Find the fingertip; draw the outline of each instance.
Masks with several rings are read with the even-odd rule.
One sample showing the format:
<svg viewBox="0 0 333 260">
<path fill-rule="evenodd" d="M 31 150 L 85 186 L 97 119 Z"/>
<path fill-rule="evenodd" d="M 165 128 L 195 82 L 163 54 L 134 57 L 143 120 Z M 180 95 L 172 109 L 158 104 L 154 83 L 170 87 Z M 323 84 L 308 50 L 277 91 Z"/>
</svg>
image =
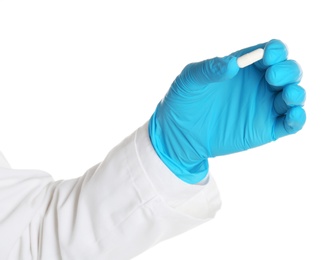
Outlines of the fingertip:
<svg viewBox="0 0 333 260">
<path fill-rule="evenodd" d="M 278 119 L 275 128 L 275 138 L 277 139 L 284 136 L 296 133 L 302 129 L 306 121 L 306 114 L 303 108 L 299 106 L 296 106 L 291 108 L 287 111 L 286 115 L 279 118 Z"/>
<path fill-rule="evenodd" d="M 282 97 L 284 101 L 286 104 L 287 105 L 291 107 L 294 106 L 303 106 L 306 98 L 306 92 L 303 88 L 298 85 L 294 84 L 292 84 L 285 87 L 282 92 Z"/>
<path fill-rule="evenodd" d="M 294 133 L 302 129 L 303 125 L 305 124 L 306 118 L 306 114 L 303 108 L 299 106 L 295 106 L 295 107 L 290 108 L 286 115 L 285 125 L 288 129 L 290 133 Z"/>
<path fill-rule="evenodd" d="M 228 63 L 227 68 L 226 77 L 229 79 L 233 78 L 238 72 L 240 68 L 239 68 L 237 60 L 237 57 L 231 56 L 229 57 L 230 59 Z"/>
<path fill-rule="evenodd" d="M 292 60 L 287 60 L 273 65 L 266 70 L 265 77 L 267 82 L 272 86 L 281 87 L 289 84 L 298 83 L 300 82 L 303 74 L 302 70 L 300 66 L 296 61 Z"/>
<path fill-rule="evenodd" d="M 217 57 L 213 59 L 207 61 L 208 67 L 206 70 L 207 79 L 208 77 L 212 82 L 221 81 L 232 78 L 238 73 L 239 69 L 237 62 L 237 58 L 233 56 L 228 56 L 221 58 Z"/>
<path fill-rule="evenodd" d="M 224 80 L 230 79 L 235 76 L 239 72 L 239 68 L 237 64 L 237 58 L 232 56 L 228 56 L 221 58 L 217 57 L 199 62 L 189 64 L 185 67 L 180 75 L 182 79 L 183 84 L 190 88 L 200 88 L 205 86 L 208 84 L 213 83 L 220 82 Z"/>
<path fill-rule="evenodd" d="M 272 39 L 274 40 L 270 40 L 265 46 L 265 50 L 263 60 L 263 64 L 267 66 L 270 66 L 274 64 L 278 63 L 287 59 L 288 55 L 288 49 L 286 45 L 281 41 L 276 39 Z"/>
</svg>

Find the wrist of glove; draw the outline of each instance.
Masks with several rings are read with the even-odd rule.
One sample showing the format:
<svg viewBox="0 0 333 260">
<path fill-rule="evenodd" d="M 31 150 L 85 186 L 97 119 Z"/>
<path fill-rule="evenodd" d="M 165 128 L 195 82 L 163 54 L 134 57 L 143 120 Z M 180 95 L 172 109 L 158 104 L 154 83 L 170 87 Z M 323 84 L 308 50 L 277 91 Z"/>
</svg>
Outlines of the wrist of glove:
<svg viewBox="0 0 333 260">
<path fill-rule="evenodd" d="M 187 183 L 198 183 L 208 174 L 208 158 L 234 153 L 265 144 L 287 135 L 295 133 L 303 127 L 306 116 L 302 107 L 305 100 L 305 91 L 299 84 L 303 73 L 297 62 L 287 59 L 288 52 L 286 46 L 279 40 L 272 41 L 241 50 L 222 58 L 215 58 L 187 65 L 181 73 L 172 84 L 168 92 L 158 105 L 149 122 L 149 133 L 152 144 L 159 156 L 174 174 Z M 239 69 L 236 58 L 257 48 L 264 48 L 264 54 L 263 59 L 245 68 Z"/>
<path fill-rule="evenodd" d="M 190 132 L 182 130 L 181 128 L 176 127 L 176 123 L 166 128 L 164 123 L 160 124 L 161 120 L 159 117 L 160 113 L 156 112 L 151 118 L 149 124 L 149 133 L 153 147 L 158 155 L 173 173 L 182 180 L 188 183 L 193 184 L 200 182 L 201 180 L 205 178 L 208 172 L 208 159 L 202 156 L 192 147 L 191 142 L 185 140 L 190 136 Z M 165 130 L 169 131 L 170 128 L 173 133 L 165 132 Z"/>
</svg>

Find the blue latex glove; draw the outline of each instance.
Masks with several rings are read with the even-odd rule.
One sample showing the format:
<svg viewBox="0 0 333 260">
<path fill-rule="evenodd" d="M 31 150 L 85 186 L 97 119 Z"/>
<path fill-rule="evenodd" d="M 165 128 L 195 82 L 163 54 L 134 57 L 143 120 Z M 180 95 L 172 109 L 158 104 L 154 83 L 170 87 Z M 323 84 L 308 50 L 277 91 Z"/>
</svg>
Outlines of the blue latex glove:
<svg viewBox="0 0 333 260">
<path fill-rule="evenodd" d="M 288 52 L 286 47 L 280 40 L 271 40 L 271 41 L 238 51 L 228 56 L 221 58 L 215 58 L 187 65 L 173 83 L 165 97 L 158 105 L 149 123 L 149 132 L 152 144 L 157 153 L 162 160 L 173 173 L 185 182 L 193 184 L 201 181 L 206 175 L 208 171 L 208 158 L 234 153 L 265 144 L 287 135 L 296 133 L 304 126 L 306 116 L 302 107 L 305 100 L 305 90 L 298 85 L 302 76 L 302 70 L 295 61 L 287 59 Z M 239 69 L 236 58 L 258 48 L 264 48 L 264 55 L 263 59 L 245 68 Z"/>
</svg>

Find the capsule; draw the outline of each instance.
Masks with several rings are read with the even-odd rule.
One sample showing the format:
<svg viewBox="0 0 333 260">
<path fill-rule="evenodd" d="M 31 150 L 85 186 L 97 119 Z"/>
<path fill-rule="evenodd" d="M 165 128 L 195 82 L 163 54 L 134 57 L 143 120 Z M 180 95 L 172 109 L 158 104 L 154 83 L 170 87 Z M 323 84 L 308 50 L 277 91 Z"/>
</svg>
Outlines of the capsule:
<svg viewBox="0 0 333 260">
<path fill-rule="evenodd" d="M 239 57 L 238 56 L 237 63 L 239 67 L 240 68 L 244 68 L 262 59 L 264 54 L 264 49 L 260 48 L 257 49 L 251 52 L 245 54 Z"/>
</svg>

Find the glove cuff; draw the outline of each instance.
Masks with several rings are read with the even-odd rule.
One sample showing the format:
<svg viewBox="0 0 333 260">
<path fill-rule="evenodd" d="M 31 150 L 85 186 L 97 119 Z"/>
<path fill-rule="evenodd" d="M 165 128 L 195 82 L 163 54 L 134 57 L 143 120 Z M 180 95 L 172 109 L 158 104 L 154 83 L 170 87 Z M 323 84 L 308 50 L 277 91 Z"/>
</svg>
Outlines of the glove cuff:
<svg viewBox="0 0 333 260">
<path fill-rule="evenodd" d="M 163 142 L 163 138 L 161 138 L 162 134 L 161 131 L 157 131 L 154 114 L 149 122 L 148 128 L 150 140 L 154 149 L 156 153 L 162 161 L 178 178 L 187 183 L 192 184 L 196 184 L 203 180 L 207 176 L 209 167 L 207 158 L 200 161 L 192 162 L 185 162 L 175 156 L 171 157 L 166 148 L 166 146 Z"/>
</svg>

